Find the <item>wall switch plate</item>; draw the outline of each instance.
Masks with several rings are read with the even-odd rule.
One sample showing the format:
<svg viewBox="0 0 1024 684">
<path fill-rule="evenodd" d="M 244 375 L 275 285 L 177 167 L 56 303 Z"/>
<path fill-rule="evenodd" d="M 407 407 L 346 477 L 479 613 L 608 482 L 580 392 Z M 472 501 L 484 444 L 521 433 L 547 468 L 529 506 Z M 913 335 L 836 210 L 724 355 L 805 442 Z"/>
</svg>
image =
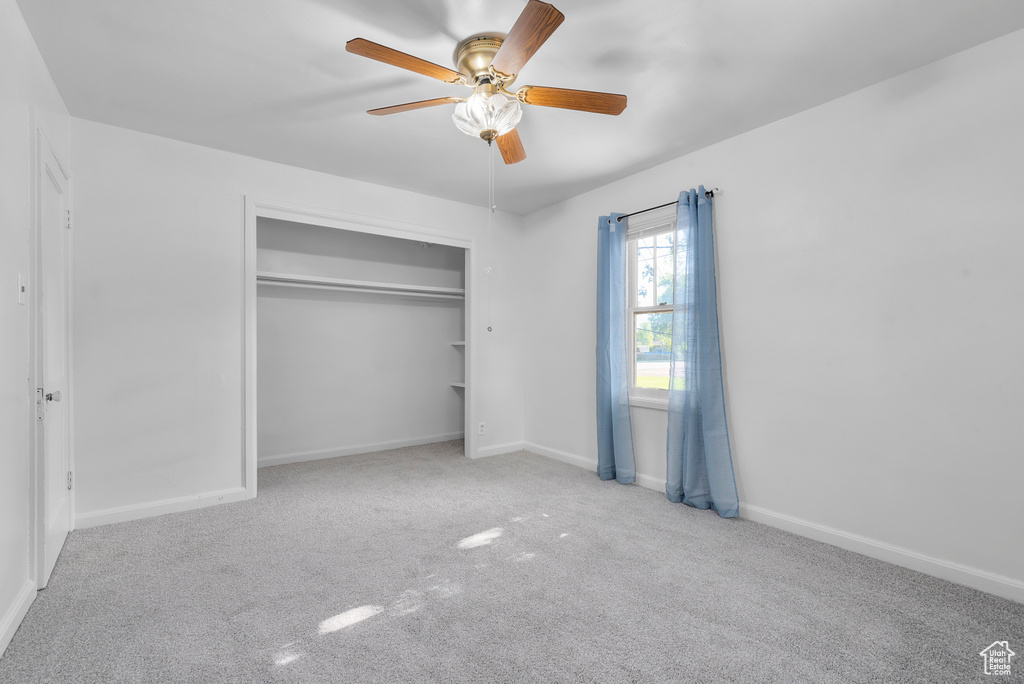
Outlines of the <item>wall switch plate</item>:
<svg viewBox="0 0 1024 684">
<path fill-rule="evenodd" d="M 478 426 L 478 434 L 480 435 L 484 435 L 485 433 L 485 424 L 484 422 L 480 422 Z"/>
</svg>

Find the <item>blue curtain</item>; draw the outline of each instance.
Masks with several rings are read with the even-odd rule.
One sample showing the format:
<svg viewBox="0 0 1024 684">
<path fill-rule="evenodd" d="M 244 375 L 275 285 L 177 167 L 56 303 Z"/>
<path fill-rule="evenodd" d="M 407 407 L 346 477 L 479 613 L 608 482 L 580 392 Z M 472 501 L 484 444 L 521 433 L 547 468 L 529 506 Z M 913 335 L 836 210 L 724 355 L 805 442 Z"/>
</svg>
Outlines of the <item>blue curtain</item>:
<svg viewBox="0 0 1024 684">
<path fill-rule="evenodd" d="M 614 479 L 623 484 L 634 482 L 636 473 L 634 457 L 628 392 L 629 378 L 626 338 L 626 244 L 627 222 L 617 220 L 621 214 L 600 217 L 598 226 L 597 329 L 596 361 L 597 365 L 597 414 L 598 474 L 602 480 Z"/>
<path fill-rule="evenodd" d="M 702 187 L 680 193 L 675 237 L 676 251 L 667 445 L 666 493 L 669 499 L 703 509 L 712 508 L 722 517 L 738 517 L 738 501 L 725 410 L 717 308 L 712 200 Z"/>
</svg>

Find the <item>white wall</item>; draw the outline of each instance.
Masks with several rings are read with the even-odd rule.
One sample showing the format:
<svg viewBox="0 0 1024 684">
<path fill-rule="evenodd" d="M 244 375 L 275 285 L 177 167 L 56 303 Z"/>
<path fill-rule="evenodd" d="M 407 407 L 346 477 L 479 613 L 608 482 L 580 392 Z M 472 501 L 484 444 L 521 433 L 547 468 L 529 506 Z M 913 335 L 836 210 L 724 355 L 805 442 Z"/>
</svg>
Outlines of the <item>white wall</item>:
<svg viewBox="0 0 1024 684">
<path fill-rule="evenodd" d="M 481 263 L 494 262 L 494 333 L 479 331 L 479 416 L 489 424 L 479 448 L 522 440 L 522 376 L 513 350 L 519 350 L 518 278 L 520 217 L 497 213 L 492 251 L 486 237 L 486 209 L 268 162 L 72 118 L 72 140 L 76 163 L 75 308 L 77 518 L 79 526 L 144 515 L 201 495 L 233 490 L 242 484 L 242 359 L 243 199 L 245 195 L 426 226 L 459 237 L 477 236 Z M 486 306 L 486 278 L 476 305 Z M 480 310 L 477 318 L 483 327 L 487 316 Z"/>
<path fill-rule="evenodd" d="M 1024 32 L 1018 32 L 606 186 L 527 217 L 525 248 L 535 263 L 526 296 L 544 305 L 533 310 L 526 333 L 526 439 L 535 449 L 581 463 L 595 460 L 594 297 L 597 216 L 612 211 L 628 212 L 674 200 L 680 190 L 703 184 L 724 190 L 715 204 L 721 316 L 731 432 L 743 514 L 1024 601 L 1024 463 L 1019 426 L 1024 415 L 1024 268 L 1024 172 L 1024 90 L 1017 85 L 1024 60 Z M 646 483 L 659 488 L 664 479 L 665 413 L 634 407 L 639 469 Z M 551 354 L 552 342 L 574 341 L 564 354 Z"/>
<path fill-rule="evenodd" d="M 64 163 L 68 163 L 68 119 L 67 112 L 14 0 L 0 0 L 0 655 L 7 645 L 35 593 L 34 584 L 29 578 L 29 471 L 30 389 L 28 385 L 29 305 L 19 305 L 16 294 L 19 273 L 27 283 L 30 259 L 30 107 L 34 108 L 39 122 Z"/>
<path fill-rule="evenodd" d="M 465 350 L 450 343 L 464 338 L 464 301 L 285 287 L 266 284 L 258 288 L 257 338 L 258 430 L 259 466 L 460 438 L 464 432 L 465 390 L 452 388 L 450 382 L 464 380 Z M 463 248 L 270 219 L 258 219 L 257 266 L 259 271 L 463 289 L 466 252 Z"/>
</svg>

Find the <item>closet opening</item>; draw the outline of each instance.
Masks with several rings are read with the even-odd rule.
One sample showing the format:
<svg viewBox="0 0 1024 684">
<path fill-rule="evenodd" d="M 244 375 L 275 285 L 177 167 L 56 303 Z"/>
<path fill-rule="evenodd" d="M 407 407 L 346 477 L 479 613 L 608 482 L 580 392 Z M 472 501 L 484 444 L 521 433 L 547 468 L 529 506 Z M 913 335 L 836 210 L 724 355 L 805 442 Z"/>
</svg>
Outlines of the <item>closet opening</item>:
<svg viewBox="0 0 1024 684">
<path fill-rule="evenodd" d="M 365 217 L 307 216 L 247 201 L 246 230 L 246 481 L 250 496 L 255 496 L 256 468 L 463 439 L 463 453 L 472 456 L 470 359 L 469 289 L 472 241 L 434 234 L 421 228 L 386 223 L 368 224 Z"/>
</svg>

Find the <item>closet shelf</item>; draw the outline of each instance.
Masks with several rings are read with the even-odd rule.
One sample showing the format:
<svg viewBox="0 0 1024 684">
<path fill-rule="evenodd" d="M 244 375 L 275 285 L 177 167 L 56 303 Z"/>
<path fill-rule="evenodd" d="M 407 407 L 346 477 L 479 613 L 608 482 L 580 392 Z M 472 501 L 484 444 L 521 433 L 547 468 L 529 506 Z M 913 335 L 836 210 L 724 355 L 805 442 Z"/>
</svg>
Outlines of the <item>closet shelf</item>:
<svg viewBox="0 0 1024 684">
<path fill-rule="evenodd" d="M 275 286 L 309 288 L 398 295 L 439 299 L 465 299 L 465 289 L 444 287 L 355 280 L 308 276 L 304 275 L 257 271 L 256 278 L 258 283 Z"/>
<path fill-rule="evenodd" d="M 453 382 L 449 384 L 452 385 L 450 386 L 457 388 L 465 388 L 466 386 L 464 382 Z"/>
<path fill-rule="evenodd" d="M 453 346 L 465 346 L 466 342 L 464 341 L 453 341 L 449 343 Z"/>
</svg>

